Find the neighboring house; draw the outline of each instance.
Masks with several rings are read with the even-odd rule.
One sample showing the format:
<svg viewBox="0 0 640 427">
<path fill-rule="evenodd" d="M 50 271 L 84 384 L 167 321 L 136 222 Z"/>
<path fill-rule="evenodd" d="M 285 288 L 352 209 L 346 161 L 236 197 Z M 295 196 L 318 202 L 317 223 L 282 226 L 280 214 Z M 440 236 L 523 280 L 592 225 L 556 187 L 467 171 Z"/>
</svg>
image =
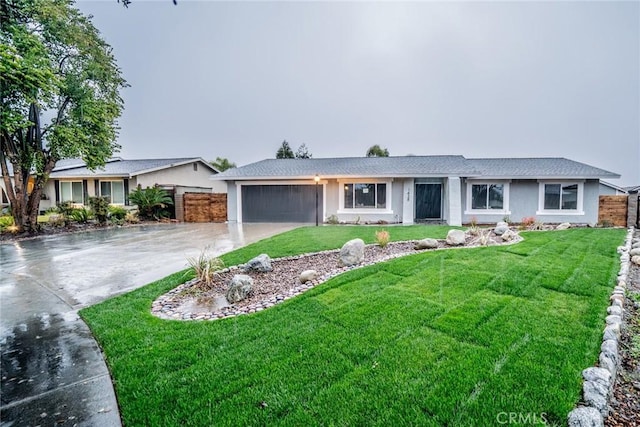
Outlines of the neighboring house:
<svg viewBox="0 0 640 427">
<path fill-rule="evenodd" d="M 627 195 L 628 193 L 626 189 L 605 181 L 600 181 L 600 195 Z"/>
<path fill-rule="evenodd" d="M 45 186 L 40 207 L 41 211 L 66 201 L 87 205 L 89 197 L 96 196 L 107 197 L 112 205 L 129 205 L 128 194 L 139 185 L 143 188 L 158 185 L 166 189 L 173 194 L 191 192 L 226 193 L 226 184 L 222 182 L 212 182 L 209 177 L 219 172 L 202 158 L 146 159 L 127 160 L 120 158 L 112 158 L 106 162 L 105 166 L 92 171 L 88 169 L 82 161 L 77 159 L 69 159 L 58 161 Z"/>
<path fill-rule="evenodd" d="M 462 156 L 407 156 L 407 157 L 300 159 L 269 159 L 229 170 L 211 177 L 212 180 L 222 180 L 227 182 L 229 221 L 246 222 L 314 222 L 316 215 L 316 190 L 318 195 L 318 214 L 321 222 L 334 215 L 340 222 L 376 222 L 380 221 L 409 224 L 424 221 L 439 221 L 458 226 L 474 219 L 481 223 L 492 223 L 508 217 L 514 222 L 532 216 L 544 222 L 597 223 L 600 180 L 620 178 L 617 174 L 564 158 L 519 158 L 467 159 Z"/>
<path fill-rule="evenodd" d="M 626 187 L 625 190 L 628 194 L 635 194 L 640 192 L 640 186 L 629 186 L 631 187 Z"/>
</svg>

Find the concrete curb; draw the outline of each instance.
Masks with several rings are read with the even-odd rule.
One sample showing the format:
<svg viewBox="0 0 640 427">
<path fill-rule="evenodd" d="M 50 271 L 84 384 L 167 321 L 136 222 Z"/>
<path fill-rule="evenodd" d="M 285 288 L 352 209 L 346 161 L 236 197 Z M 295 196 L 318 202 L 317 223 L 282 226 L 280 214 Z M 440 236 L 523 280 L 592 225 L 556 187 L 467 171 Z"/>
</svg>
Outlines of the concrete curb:
<svg viewBox="0 0 640 427">
<path fill-rule="evenodd" d="M 607 309 L 606 325 L 603 332 L 603 340 L 599 357 L 599 367 L 591 367 L 583 370 L 582 375 L 584 380 L 583 387 L 583 403 L 568 414 L 568 426 L 573 427 L 597 427 L 604 426 L 604 420 L 609 412 L 609 404 L 616 379 L 619 362 L 619 341 L 622 324 L 625 297 L 625 293 L 630 265 L 630 257 L 629 252 L 631 248 L 635 228 L 630 227 L 623 246 L 618 247 L 617 251 L 620 255 L 620 269 L 617 276 L 616 285 L 610 297 L 610 305 Z"/>
</svg>

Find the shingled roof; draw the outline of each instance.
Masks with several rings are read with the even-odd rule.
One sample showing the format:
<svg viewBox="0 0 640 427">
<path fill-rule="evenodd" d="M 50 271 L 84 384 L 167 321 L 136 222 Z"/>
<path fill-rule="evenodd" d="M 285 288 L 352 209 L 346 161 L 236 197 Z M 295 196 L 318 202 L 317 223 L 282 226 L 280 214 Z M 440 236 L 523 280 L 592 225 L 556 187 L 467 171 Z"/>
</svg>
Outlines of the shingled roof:
<svg viewBox="0 0 640 427">
<path fill-rule="evenodd" d="M 204 160 L 196 157 L 197 158 L 180 158 L 158 159 L 141 159 L 135 160 L 113 159 L 107 162 L 104 167 L 92 171 L 83 164 L 70 167 L 68 166 L 56 167 L 49 177 L 53 178 L 96 177 L 132 177 L 138 175 L 172 167 L 197 162 L 201 162 L 208 166 L 214 172 L 218 172 Z"/>
<path fill-rule="evenodd" d="M 211 177 L 218 180 L 289 179 L 310 179 L 319 174 L 323 178 L 358 177 L 434 177 L 454 176 L 478 178 L 536 178 L 561 179 L 565 178 L 582 179 L 619 178 L 617 174 L 582 163 L 563 158 L 505 158 L 467 159 L 462 156 L 406 156 L 402 157 L 313 158 L 309 159 L 268 159 L 229 170 Z"/>
</svg>

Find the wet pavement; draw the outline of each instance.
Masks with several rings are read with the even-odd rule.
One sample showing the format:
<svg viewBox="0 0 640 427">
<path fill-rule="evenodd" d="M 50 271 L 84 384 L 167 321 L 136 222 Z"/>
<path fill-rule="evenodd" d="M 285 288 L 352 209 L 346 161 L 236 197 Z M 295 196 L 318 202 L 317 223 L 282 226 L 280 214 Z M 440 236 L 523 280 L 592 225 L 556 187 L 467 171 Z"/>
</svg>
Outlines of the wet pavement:
<svg viewBox="0 0 640 427">
<path fill-rule="evenodd" d="M 101 353 L 87 326 L 76 314 L 79 309 L 144 285 L 187 267 L 186 258 L 197 255 L 208 245 L 210 254 L 218 255 L 244 245 L 295 227 L 291 224 L 167 224 L 97 231 L 48 237 L 17 242 L 0 244 L 0 345 L 1 349 L 0 426 L 120 426 L 120 418 L 110 377 Z"/>
</svg>

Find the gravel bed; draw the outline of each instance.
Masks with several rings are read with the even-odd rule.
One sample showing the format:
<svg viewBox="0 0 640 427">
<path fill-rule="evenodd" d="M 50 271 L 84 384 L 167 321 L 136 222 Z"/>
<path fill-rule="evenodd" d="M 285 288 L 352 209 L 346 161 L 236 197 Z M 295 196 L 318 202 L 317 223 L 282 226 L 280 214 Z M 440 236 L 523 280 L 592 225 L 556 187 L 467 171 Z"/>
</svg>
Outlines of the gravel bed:
<svg viewBox="0 0 640 427">
<path fill-rule="evenodd" d="M 326 251 L 276 259 L 272 260 L 273 271 L 265 273 L 251 272 L 244 273 L 236 266 L 226 268 L 216 274 L 212 286 L 206 287 L 196 279 L 189 281 L 158 298 L 152 305 L 152 313 L 161 318 L 187 320 L 211 320 L 258 312 L 302 293 L 346 271 L 399 257 L 436 249 L 414 250 L 415 241 L 391 242 L 384 249 L 375 244 L 365 246 L 364 262 L 356 266 L 346 267 L 339 267 L 339 250 Z M 229 282 L 235 274 L 246 274 L 253 278 L 253 291 L 246 299 L 229 306 L 223 296 Z M 476 237 L 467 235 L 465 245 L 454 247 L 447 245 L 444 240 L 439 240 L 438 249 L 467 248 L 481 245 Z M 318 279 L 302 284 L 299 280 L 300 273 L 310 269 L 318 271 Z M 514 240 L 506 242 L 499 236 L 490 233 L 490 245 L 515 243 L 521 240 L 518 234 Z"/>
</svg>

